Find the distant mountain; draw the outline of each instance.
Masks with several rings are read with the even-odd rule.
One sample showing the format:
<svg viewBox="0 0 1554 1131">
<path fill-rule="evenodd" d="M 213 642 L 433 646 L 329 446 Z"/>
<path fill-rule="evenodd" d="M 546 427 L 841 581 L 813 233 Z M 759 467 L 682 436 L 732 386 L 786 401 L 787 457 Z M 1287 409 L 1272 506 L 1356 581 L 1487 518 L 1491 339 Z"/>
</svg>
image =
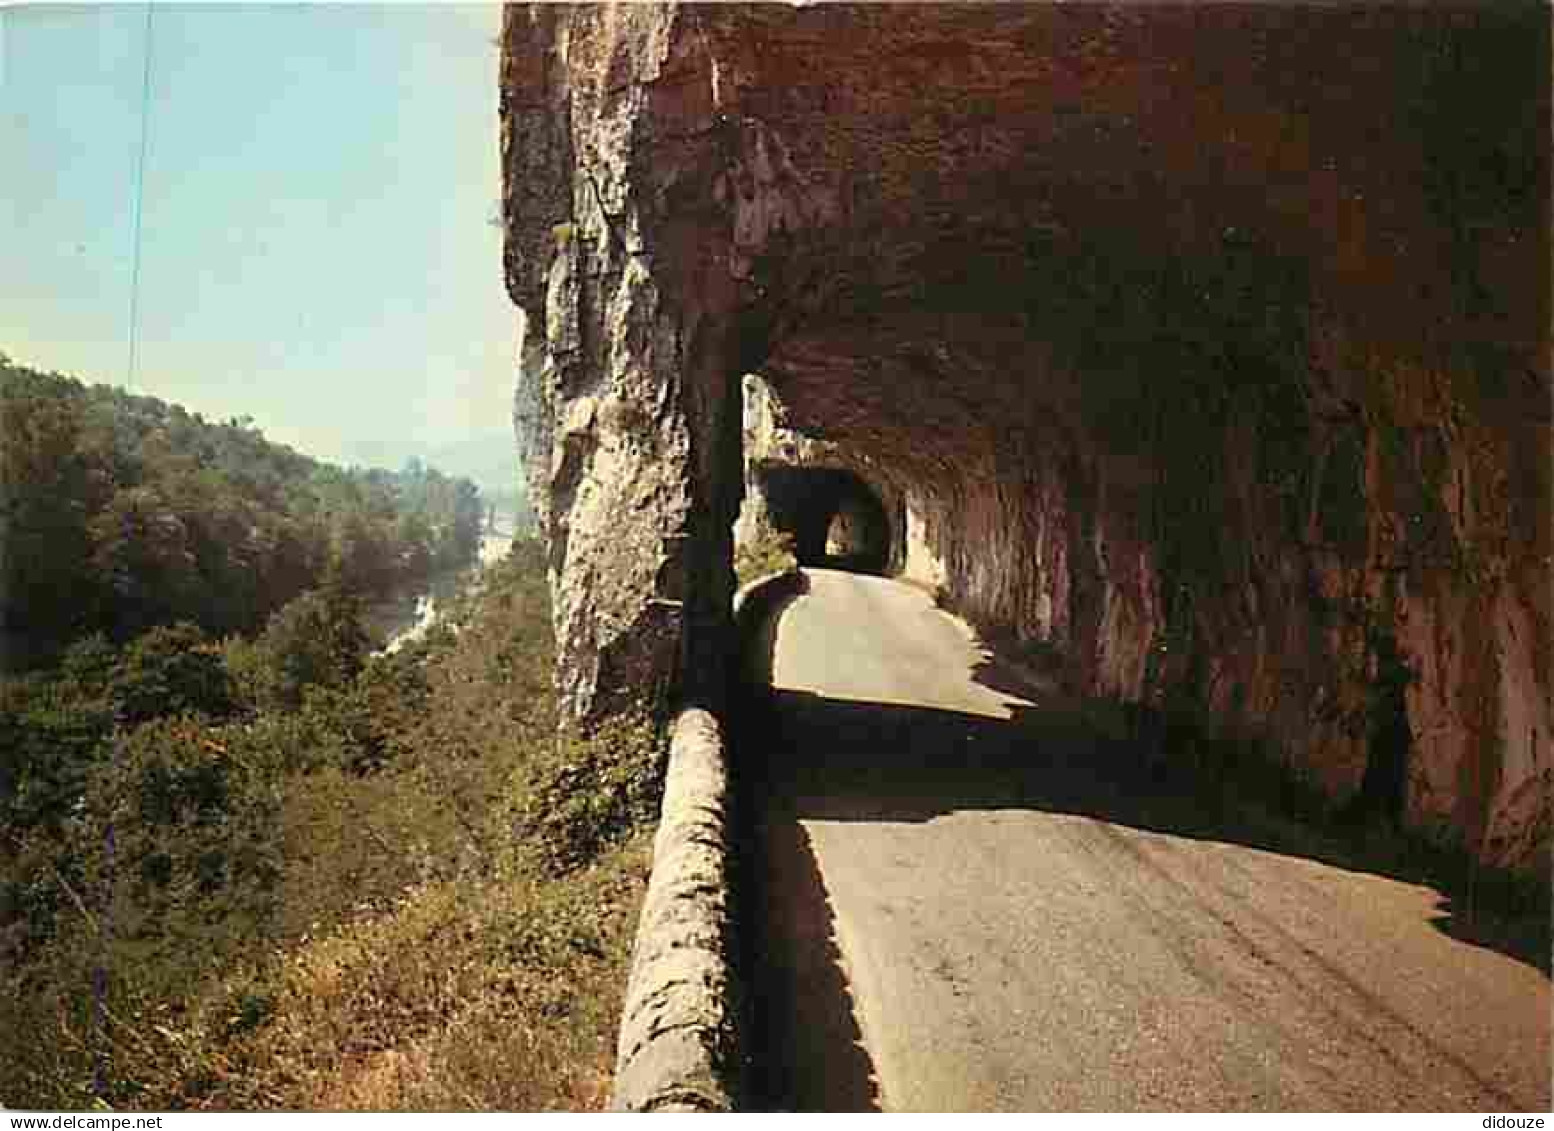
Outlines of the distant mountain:
<svg viewBox="0 0 1554 1131">
<path fill-rule="evenodd" d="M 429 444 L 414 440 L 353 440 L 342 443 L 343 454 L 347 462 L 392 470 L 400 470 L 407 460 L 413 457 L 447 475 L 472 479 L 489 496 L 510 496 L 523 494 L 515 441 L 510 430 L 479 435 L 440 444 Z"/>
</svg>

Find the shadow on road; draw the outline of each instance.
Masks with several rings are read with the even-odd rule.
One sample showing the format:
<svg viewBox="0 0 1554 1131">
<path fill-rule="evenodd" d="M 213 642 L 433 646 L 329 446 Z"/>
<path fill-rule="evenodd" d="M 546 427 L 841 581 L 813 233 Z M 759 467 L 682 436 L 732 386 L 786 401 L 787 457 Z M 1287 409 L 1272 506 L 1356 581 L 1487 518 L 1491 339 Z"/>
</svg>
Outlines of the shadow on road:
<svg viewBox="0 0 1554 1131">
<path fill-rule="evenodd" d="M 1201 758 L 1195 765 L 1141 757 L 1138 741 L 1108 737 L 1078 708 L 1015 708 L 1007 721 L 945 710 L 832 699 L 805 692 L 775 691 L 748 712 L 761 741 L 748 775 L 768 805 L 781 798 L 798 819 L 924 821 L 959 810 L 1006 808 L 1084 816 L 1113 824 L 1194 839 L 1229 843 L 1430 887 L 1440 900 L 1432 926 L 1457 940 L 1497 951 L 1550 975 L 1550 926 L 1544 908 L 1467 910 L 1464 894 L 1389 844 L 1378 850 L 1368 846 L 1366 830 L 1324 826 L 1290 817 L 1300 799 L 1280 796 L 1280 783 L 1235 777 L 1223 766 Z"/>
<path fill-rule="evenodd" d="M 791 813 L 778 813 L 767 820 L 759 835 L 768 870 L 755 887 L 760 894 L 759 930 L 749 932 L 752 968 L 762 972 L 752 985 L 756 1040 L 748 1082 L 753 1107 L 771 1111 L 879 1112 L 877 1073 L 863 1042 L 835 936 L 832 907 L 807 833 Z"/>
</svg>

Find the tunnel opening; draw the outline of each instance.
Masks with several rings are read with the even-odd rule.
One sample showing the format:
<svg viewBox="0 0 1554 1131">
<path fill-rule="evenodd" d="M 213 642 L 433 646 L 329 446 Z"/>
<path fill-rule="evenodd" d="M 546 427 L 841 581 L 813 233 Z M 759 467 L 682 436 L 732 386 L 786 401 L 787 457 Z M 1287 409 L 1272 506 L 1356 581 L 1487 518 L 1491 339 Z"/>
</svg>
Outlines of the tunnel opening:
<svg viewBox="0 0 1554 1131">
<path fill-rule="evenodd" d="M 775 531 L 791 538 L 799 565 L 831 568 L 876 575 L 888 574 L 892 559 L 893 529 L 885 503 L 861 476 L 844 468 L 799 466 L 771 463 L 757 466 L 756 481 L 765 498 L 769 520 Z"/>
</svg>

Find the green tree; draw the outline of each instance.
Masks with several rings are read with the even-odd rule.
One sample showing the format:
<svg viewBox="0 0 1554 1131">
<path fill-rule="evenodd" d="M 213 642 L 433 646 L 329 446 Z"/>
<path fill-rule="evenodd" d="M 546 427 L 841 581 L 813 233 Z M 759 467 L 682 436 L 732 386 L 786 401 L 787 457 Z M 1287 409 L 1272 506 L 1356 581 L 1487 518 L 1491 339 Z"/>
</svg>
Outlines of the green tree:
<svg viewBox="0 0 1554 1131">
<path fill-rule="evenodd" d="M 308 687 L 339 688 L 349 684 L 361 670 L 371 645 L 361 624 L 361 601 L 335 576 L 321 588 L 302 594 L 273 616 L 261 637 L 256 641 L 245 674 L 251 693 L 262 706 L 300 707 Z"/>
<path fill-rule="evenodd" d="M 192 624 L 184 623 L 153 629 L 131 642 L 113 671 L 110 690 L 120 720 L 132 724 L 163 716 L 194 713 L 223 718 L 235 709 L 234 689 L 218 649 L 211 646 L 200 629 Z"/>
</svg>

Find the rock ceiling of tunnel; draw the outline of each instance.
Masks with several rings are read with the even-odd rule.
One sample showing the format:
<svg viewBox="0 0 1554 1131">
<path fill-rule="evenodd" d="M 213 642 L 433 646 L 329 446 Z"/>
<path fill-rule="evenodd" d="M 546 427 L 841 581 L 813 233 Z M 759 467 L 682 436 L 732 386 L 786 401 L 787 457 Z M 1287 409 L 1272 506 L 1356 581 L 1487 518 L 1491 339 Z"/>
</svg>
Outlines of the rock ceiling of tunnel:
<svg viewBox="0 0 1554 1131">
<path fill-rule="evenodd" d="M 721 96 L 752 155 L 729 179 L 737 252 L 748 252 L 746 287 L 772 332 L 763 371 L 781 389 L 801 428 L 878 444 L 896 415 L 913 432 L 1021 419 L 1034 399 L 1061 413 L 1076 394 L 1064 386 L 1149 364 L 1151 380 L 1171 380 L 1171 360 L 1148 358 L 1163 330 L 1201 345 L 1276 308 L 1297 307 L 1335 325 L 1363 320 L 1367 340 L 1414 354 L 1425 339 L 1447 349 L 1466 338 L 1526 350 L 1536 308 L 1537 226 L 1547 174 L 1535 152 L 1506 141 L 1505 130 L 1537 125 L 1538 74 L 1494 64 L 1519 28 L 1473 13 L 1184 5 L 1165 8 L 872 9 L 833 5 L 808 11 L 697 10 L 697 30 L 719 62 Z M 1098 337 L 1116 345 L 1103 359 L 1089 345 Z M 1473 224 L 1472 249 L 1463 248 L 1462 225 Z"/>
</svg>

